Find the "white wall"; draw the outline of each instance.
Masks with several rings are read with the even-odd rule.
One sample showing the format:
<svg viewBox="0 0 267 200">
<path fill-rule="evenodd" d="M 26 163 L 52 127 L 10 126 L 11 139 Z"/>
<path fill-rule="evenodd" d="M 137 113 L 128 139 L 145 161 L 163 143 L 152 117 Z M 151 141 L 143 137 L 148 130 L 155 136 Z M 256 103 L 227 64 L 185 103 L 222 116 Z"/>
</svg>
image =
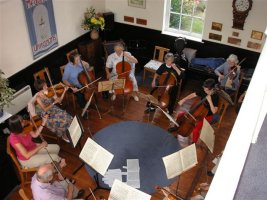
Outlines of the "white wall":
<svg viewBox="0 0 267 200">
<path fill-rule="evenodd" d="M 1 0 L 0 4 L 0 67 L 5 73 L 7 77 L 8 77 L 18 72 L 31 64 L 37 60 L 47 55 L 47 54 L 35 60 L 33 60 L 27 26 L 22 0 Z M 92 0 L 53 0 L 53 4 L 58 37 L 59 47 L 64 45 L 85 33 L 85 32 L 80 26 L 83 15 L 87 7 L 93 6 L 98 11 L 104 11 L 104 1 Z M 54 49 L 48 53 L 49 54 L 57 49 Z"/>
<path fill-rule="evenodd" d="M 247 42 L 250 41 L 259 43 L 264 44 L 264 37 L 261 41 L 250 38 L 251 32 L 253 30 L 264 32 L 267 22 L 265 19 L 267 18 L 267 0 L 253 0 L 253 5 L 250 11 L 245 23 L 244 30 L 233 29 L 232 26 L 233 13 L 232 2 L 234 0 L 208 0 L 208 4 L 206 12 L 205 31 L 204 29 L 203 39 L 228 45 L 246 49 L 253 51 L 259 52 L 262 50 L 256 50 L 247 48 Z M 131 16 L 135 18 L 142 18 L 147 19 L 148 23 L 145 27 L 157 30 L 162 30 L 163 14 L 164 4 L 164 0 L 146 0 L 146 9 L 137 8 L 128 6 L 128 0 L 105 0 L 105 6 L 106 10 L 111 11 L 115 13 L 115 21 L 117 22 L 129 24 L 139 26 L 143 26 L 133 23 L 124 22 L 124 16 Z M 239 37 L 242 41 L 240 46 L 235 45 L 227 43 L 228 36 L 232 36 L 232 31 L 239 32 Z M 221 32 L 217 31 L 211 30 L 211 26 L 212 22 L 218 22 L 223 24 L 223 28 Z M 210 32 L 222 35 L 222 41 L 210 40 L 209 35 Z"/>
<path fill-rule="evenodd" d="M 233 12 L 232 4 L 233 0 L 208 0 L 208 4 L 206 12 L 205 29 L 203 39 L 225 44 L 242 48 L 258 52 L 261 52 L 261 50 L 254 50 L 247 47 L 247 42 L 250 41 L 254 42 L 261 43 L 263 48 L 264 40 L 264 35 L 261 41 L 250 38 L 252 29 L 253 30 L 264 32 L 267 24 L 266 18 L 267 18 L 267 0 L 253 0 L 252 9 L 250 10 L 245 22 L 244 30 L 233 29 L 232 26 L 233 15 L 232 10 Z M 241 39 L 241 44 L 240 46 L 229 44 L 227 41 L 229 36 L 232 37 L 232 31 L 239 32 L 239 37 L 235 37 Z M 221 32 L 219 31 L 211 30 L 211 26 L 212 22 L 218 22 L 224 24 Z M 214 40 L 209 39 L 209 32 L 222 35 L 222 40 L 221 42 Z"/>
<path fill-rule="evenodd" d="M 110 11 L 114 12 L 115 16 L 115 21 L 117 22 L 134 25 L 153 29 L 158 30 L 162 30 L 163 16 L 163 14 L 164 0 L 146 0 L 146 7 L 145 9 L 133 7 L 128 6 L 128 0 L 105 0 L 105 7 L 106 11 Z M 130 16 L 136 18 L 134 19 L 139 18 L 146 19 L 147 21 L 147 25 L 145 26 L 134 23 L 129 23 L 124 21 L 124 16 Z"/>
</svg>

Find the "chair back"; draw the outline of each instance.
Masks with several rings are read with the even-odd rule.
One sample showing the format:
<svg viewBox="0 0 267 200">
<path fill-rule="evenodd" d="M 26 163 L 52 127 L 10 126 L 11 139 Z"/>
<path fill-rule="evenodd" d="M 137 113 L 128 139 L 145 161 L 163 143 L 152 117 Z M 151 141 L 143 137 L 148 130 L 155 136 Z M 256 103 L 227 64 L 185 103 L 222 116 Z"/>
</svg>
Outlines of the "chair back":
<svg viewBox="0 0 267 200">
<path fill-rule="evenodd" d="M 155 46 L 154 51 L 153 60 L 158 60 L 156 61 L 164 62 L 164 57 L 170 50 L 170 49 L 158 46 Z"/>
<path fill-rule="evenodd" d="M 24 190 L 25 189 L 20 188 L 22 189 L 19 189 L 19 193 L 20 197 L 24 200 L 30 200 L 30 197 L 29 199 Z"/>
<path fill-rule="evenodd" d="M 105 41 L 102 43 L 104 48 L 105 56 L 105 60 L 107 60 L 107 58 L 110 54 L 114 53 L 114 48 L 115 44 L 117 44 L 119 42 L 124 43 L 123 40 L 116 40 L 112 41 Z"/>
<path fill-rule="evenodd" d="M 74 49 L 72 50 L 67 53 L 66 52 L 66 56 L 69 63 L 70 61 L 70 55 L 73 53 L 77 53 L 78 55 L 79 51 L 78 53 L 78 49 Z"/>
<path fill-rule="evenodd" d="M 46 73 L 45 69 L 43 69 L 33 74 L 34 78 L 34 80 L 41 79 L 39 80 L 43 80 L 47 82 L 49 81 L 48 78 L 47 74 Z M 47 72 L 48 72 L 50 77 L 51 77 L 49 72 L 47 68 Z"/>
</svg>

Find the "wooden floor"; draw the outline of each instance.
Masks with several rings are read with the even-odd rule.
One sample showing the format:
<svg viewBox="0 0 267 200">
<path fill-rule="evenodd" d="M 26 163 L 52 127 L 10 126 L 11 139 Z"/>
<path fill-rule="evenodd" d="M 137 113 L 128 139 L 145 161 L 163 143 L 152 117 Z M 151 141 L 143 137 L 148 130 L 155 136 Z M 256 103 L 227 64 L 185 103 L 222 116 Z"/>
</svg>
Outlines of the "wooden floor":
<svg viewBox="0 0 267 200">
<path fill-rule="evenodd" d="M 213 166 L 212 161 L 216 155 L 218 155 L 224 148 L 236 118 L 236 115 L 234 107 L 230 106 L 225 115 L 220 128 L 215 130 L 216 137 L 214 154 L 207 154 L 204 148 L 198 146 L 197 149 L 198 160 L 199 164 L 192 169 L 181 175 L 179 179 L 178 192 L 183 199 L 190 199 L 190 197 L 199 193 L 198 188 L 200 183 L 205 182 L 211 183 L 212 179 L 206 175 L 206 171 L 212 169 Z M 95 109 L 89 109 L 89 118 L 82 121 L 87 133 L 82 137 L 82 146 L 86 140 L 90 135 L 88 129 L 90 129 L 93 134 L 102 129 L 114 123 L 127 120 L 132 120 L 148 122 L 148 115 L 144 113 L 146 101 L 141 98 L 139 102 L 135 102 L 132 98 L 126 100 L 125 114 L 122 111 L 122 97 L 118 96 L 114 104 L 114 108 L 112 112 L 107 114 L 103 114 L 110 108 L 110 101 L 103 99 L 100 93 L 98 95 L 98 105 L 103 119 L 99 119 L 98 115 Z M 81 165 L 81 162 L 78 157 L 80 150 L 78 147 L 74 149 L 68 144 L 61 140 L 60 140 L 59 144 L 61 148 L 60 155 L 66 158 L 67 164 L 63 171 L 66 176 L 70 176 L 77 167 Z M 86 190 L 86 195 L 90 194 L 89 187 L 93 190 L 96 186 L 95 182 L 83 167 L 73 178 L 76 180 L 76 186 Z M 150 116 L 150 121 L 153 117 L 153 121 L 152 123 L 165 129 L 167 129 L 169 125 L 169 121 L 161 112 L 157 111 L 153 116 Z M 186 96 L 197 88 L 201 87 L 201 83 L 193 80 L 188 80 L 182 90 L 181 98 L 182 97 Z M 95 194 L 99 200 L 101 195 L 106 199 L 108 199 L 108 192 L 104 191 L 97 191 Z M 10 195 L 9 199 L 20 199 L 18 192 L 18 188 Z M 155 192 L 152 199 L 163 199 L 163 196 L 161 192 Z M 141 85 L 139 88 L 143 93 L 148 93 L 149 88 Z M 75 112 L 72 108 L 72 103 L 66 108 L 74 116 Z M 178 179 L 171 186 L 171 188 L 175 193 Z M 27 195 L 31 196 L 30 185 L 26 191 Z M 81 114 L 81 109 L 76 109 L 76 114 Z M 91 195 L 88 199 L 94 199 Z"/>
</svg>

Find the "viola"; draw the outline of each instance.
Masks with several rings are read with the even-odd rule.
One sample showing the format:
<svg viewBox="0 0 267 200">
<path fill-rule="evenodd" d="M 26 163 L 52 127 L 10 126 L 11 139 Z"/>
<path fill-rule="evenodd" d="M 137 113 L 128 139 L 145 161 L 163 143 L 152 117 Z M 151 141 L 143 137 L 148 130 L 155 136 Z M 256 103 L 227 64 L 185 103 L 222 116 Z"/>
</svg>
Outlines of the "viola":
<svg viewBox="0 0 267 200">
<path fill-rule="evenodd" d="M 125 61 L 124 56 L 124 51 L 123 54 L 122 61 L 117 63 L 116 66 L 116 71 L 118 75 L 118 79 L 125 79 L 125 82 L 124 89 L 115 89 L 115 94 L 122 94 L 129 93 L 133 91 L 133 84 L 129 76 L 131 69 L 131 64 Z"/>
<path fill-rule="evenodd" d="M 165 108 L 168 107 L 170 98 L 171 98 L 169 94 L 170 90 L 170 88 L 176 85 L 177 83 L 177 79 L 175 75 L 171 72 L 164 72 L 164 73 L 160 75 L 158 83 L 158 89 L 153 91 L 152 94 L 154 97 L 158 99 L 161 108 Z"/>
</svg>

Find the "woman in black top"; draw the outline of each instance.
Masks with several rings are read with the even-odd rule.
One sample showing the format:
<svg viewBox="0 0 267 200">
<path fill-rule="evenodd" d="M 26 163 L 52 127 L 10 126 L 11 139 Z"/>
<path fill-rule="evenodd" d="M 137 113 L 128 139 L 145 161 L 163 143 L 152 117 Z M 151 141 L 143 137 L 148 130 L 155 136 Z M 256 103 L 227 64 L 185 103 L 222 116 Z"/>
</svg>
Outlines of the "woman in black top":
<svg viewBox="0 0 267 200">
<path fill-rule="evenodd" d="M 170 97 L 169 102 L 167 109 L 168 113 L 172 115 L 176 99 L 178 89 L 179 79 L 181 79 L 182 75 L 183 75 L 183 71 L 181 70 L 173 63 L 174 59 L 174 55 L 171 53 L 167 53 L 164 58 L 165 63 L 162 64 L 157 70 L 154 76 L 152 83 L 152 88 L 153 88 L 150 93 L 151 95 L 160 87 L 156 87 L 160 84 L 158 84 L 158 79 L 164 72 L 168 72 L 167 79 L 169 78 L 170 74 L 174 75 L 176 79 L 176 84 L 172 86 L 166 88 L 168 91 Z M 151 112 L 155 111 L 155 107 L 148 102 L 146 112 Z"/>
</svg>

